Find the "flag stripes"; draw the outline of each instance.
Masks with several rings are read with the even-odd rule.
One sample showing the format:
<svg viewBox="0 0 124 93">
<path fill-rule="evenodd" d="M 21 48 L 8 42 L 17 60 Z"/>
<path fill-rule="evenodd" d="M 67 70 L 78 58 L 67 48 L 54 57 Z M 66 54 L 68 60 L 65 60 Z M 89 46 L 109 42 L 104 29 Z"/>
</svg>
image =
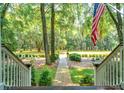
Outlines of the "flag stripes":
<svg viewBox="0 0 124 93">
<path fill-rule="evenodd" d="M 95 47 L 98 36 L 98 30 L 97 25 L 98 27 L 99 20 L 104 11 L 105 7 L 105 5 L 104 4 L 100 4 L 96 3 L 96 5 L 94 7 L 94 15 L 93 19 L 92 28 L 91 39 Z"/>
</svg>

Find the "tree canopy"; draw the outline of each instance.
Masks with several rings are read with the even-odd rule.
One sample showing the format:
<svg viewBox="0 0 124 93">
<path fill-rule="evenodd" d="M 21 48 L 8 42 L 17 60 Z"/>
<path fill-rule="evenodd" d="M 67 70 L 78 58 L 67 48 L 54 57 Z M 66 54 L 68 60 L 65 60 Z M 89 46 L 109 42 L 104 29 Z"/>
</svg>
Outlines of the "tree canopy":
<svg viewBox="0 0 124 93">
<path fill-rule="evenodd" d="M 93 16 L 93 4 L 54 4 L 54 9 L 55 15 L 54 24 L 55 50 L 93 50 L 93 45 L 90 37 L 91 33 L 92 22 Z M 42 26 L 40 8 L 40 4 L 9 4 L 8 9 L 7 9 L 3 23 L 2 40 L 2 42 L 12 49 L 13 50 L 24 49 L 31 49 L 31 50 L 35 48 L 39 51 L 44 48 L 43 43 L 43 35 L 42 30 L 43 32 Z M 117 33 L 116 25 L 115 25 L 113 20 L 110 15 L 109 11 L 106 9 L 100 20 L 99 27 L 99 32 L 100 34 L 99 39 L 97 43 L 96 49 L 101 50 L 111 50 L 119 43 Z M 48 38 L 48 44 L 50 47 L 51 41 L 51 4 L 44 4 L 44 10 L 46 18 L 46 26 Z M 4 9 L 4 4 L 0 4 L 0 10 Z M 117 16 L 115 12 L 110 10 L 115 17 Z M 114 4 L 113 5 L 120 8 L 121 10 L 121 6 L 119 7 L 118 5 Z"/>
</svg>

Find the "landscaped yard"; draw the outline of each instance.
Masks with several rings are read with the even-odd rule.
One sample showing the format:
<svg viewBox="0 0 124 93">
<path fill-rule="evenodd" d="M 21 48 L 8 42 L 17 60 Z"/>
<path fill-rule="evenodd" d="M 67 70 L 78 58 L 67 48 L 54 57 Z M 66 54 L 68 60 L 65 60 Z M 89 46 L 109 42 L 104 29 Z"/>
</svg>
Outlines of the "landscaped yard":
<svg viewBox="0 0 124 93">
<path fill-rule="evenodd" d="M 124 7 L 124 4 L 119 3 L 113 4 L 109 4 L 100 3 L 102 4 L 94 3 L 91 4 L 87 3 L 66 4 L 60 3 L 55 4 L 53 3 L 49 4 L 49 3 L 26 4 L 10 3 L 0 3 L 0 39 L 0 85 L 0 89 L 4 89 L 4 85 L 10 88 L 16 87 L 17 88 L 24 86 L 41 86 L 88 86 L 94 86 L 94 76 L 96 79 L 95 85 L 113 87 L 112 85 L 117 86 L 122 83 L 123 77 L 123 63 L 124 57 L 123 48 L 124 37 L 123 29 L 123 17 L 121 11 Z M 101 74 L 107 78 L 104 81 L 104 77 L 101 78 Z M 111 82 L 110 84 L 106 84 L 106 82 Z M 100 12 L 96 11 L 100 9 Z M 109 61 L 110 64 L 106 63 Z M 105 12 L 103 11 L 105 8 Z M 112 76 L 113 78 L 109 77 Z M 2 0 L 0 1 L 6 1 Z"/>
</svg>

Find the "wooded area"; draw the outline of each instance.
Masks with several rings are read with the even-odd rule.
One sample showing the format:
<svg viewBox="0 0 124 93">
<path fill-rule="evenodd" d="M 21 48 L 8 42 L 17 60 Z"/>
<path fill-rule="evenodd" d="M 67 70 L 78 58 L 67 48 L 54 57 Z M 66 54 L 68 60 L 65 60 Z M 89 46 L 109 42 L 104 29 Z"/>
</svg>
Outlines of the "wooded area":
<svg viewBox="0 0 124 93">
<path fill-rule="evenodd" d="M 114 11 L 109 7 L 107 5 L 105 12 L 101 18 L 100 20 L 99 27 L 99 35 L 100 33 L 99 39 L 97 43 L 97 46 L 94 48 L 90 37 L 91 33 L 92 20 L 93 16 L 93 4 L 9 4 L 5 3 L 7 4 L 0 4 L 1 19 L 2 19 L 1 23 L 2 39 L 2 43 L 3 43 L 9 47 L 10 49 L 14 51 L 22 49 L 24 50 L 31 49 L 29 50 L 35 49 L 39 52 L 44 49 L 45 51 L 46 63 L 47 61 L 49 65 L 50 63 L 50 58 L 52 62 L 53 60 L 54 62 L 53 57 L 57 51 L 64 50 L 72 51 L 73 50 L 95 50 L 93 49 L 100 50 L 112 50 L 119 43 L 123 43 L 122 28 L 122 18 L 120 13 Z M 122 4 L 116 3 L 118 4 L 113 4 L 117 9 L 121 10 Z"/>
</svg>

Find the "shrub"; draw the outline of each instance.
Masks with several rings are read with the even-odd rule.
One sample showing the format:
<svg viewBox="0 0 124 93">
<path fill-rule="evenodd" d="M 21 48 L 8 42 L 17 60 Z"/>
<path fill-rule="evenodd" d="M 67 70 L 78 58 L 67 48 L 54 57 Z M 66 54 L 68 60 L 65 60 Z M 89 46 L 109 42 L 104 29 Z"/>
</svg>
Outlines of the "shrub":
<svg viewBox="0 0 124 93">
<path fill-rule="evenodd" d="M 72 61 L 81 61 L 81 55 L 76 53 L 72 53 L 74 54 L 69 54 L 69 59 Z"/>
<path fill-rule="evenodd" d="M 35 71 L 34 67 L 32 67 L 31 76 L 32 74 L 31 81 L 31 85 L 34 86 L 36 85 L 35 78 Z"/>
<path fill-rule="evenodd" d="M 93 80 L 91 75 L 85 75 L 80 81 L 80 85 L 85 84 L 93 84 Z"/>
<path fill-rule="evenodd" d="M 82 56 L 83 57 L 85 57 L 83 53 Z"/>
<path fill-rule="evenodd" d="M 22 57 L 21 53 L 20 55 L 19 53 L 19 57 Z"/>
<path fill-rule="evenodd" d="M 42 57 L 46 57 L 45 56 L 44 54 L 42 54 L 38 56 Z"/>
<path fill-rule="evenodd" d="M 96 60 L 100 60 L 100 57 L 96 57 Z"/>
<path fill-rule="evenodd" d="M 59 54 L 55 54 L 54 59 L 55 57 L 55 60 L 59 59 Z"/>
<path fill-rule="evenodd" d="M 31 57 L 31 55 L 27 55 L 30 57 Z"/>
<path fill-rule="evenodd" d="M 88 57 L 88 55 L 86 54 L 82 54 L 82 57 Z"/>
<path fill-rule="evenodd" d="M 35 57 L 35 55 L 31 55 L 34 57 Z"/>
<path fill-rule="evenodd" d="M 39 85 L 42 86 L 50 86 L 52 83 L 52 76 L 51 71 L 47 68 L 48 69 L 43 69 L 40 76 Z"/>
<path fill-rule="evenodd" d="M 58 59 L 59 59 L 59 54 L 54 54 L 56 55 L 51 56 L 53 55 L 50 56 L 51 61 L 53 62 Z"/>
<path fill-rule="evenodd" d="M 96 57 L 98 55 L 92 54 L 91 57 Z"/>
<path fill-rule="evenodd" d="M 90 53 L 89 55 L 90 59 L 92 56 Z"/>
<path fill-rule="evenodd" d="M 25 57 L 28 57 L 28 54 L 25 54 Z"/>
</svg>

